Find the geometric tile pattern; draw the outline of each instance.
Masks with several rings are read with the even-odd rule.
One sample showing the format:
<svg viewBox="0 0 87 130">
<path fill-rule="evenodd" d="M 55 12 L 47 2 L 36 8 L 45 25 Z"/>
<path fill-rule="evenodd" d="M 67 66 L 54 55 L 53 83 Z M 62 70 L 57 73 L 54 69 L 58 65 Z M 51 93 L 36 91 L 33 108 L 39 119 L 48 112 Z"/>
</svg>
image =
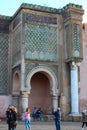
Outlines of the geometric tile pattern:
<svg viewBox="0 0 87 130">
<path fill-rule="evenodd" d="M 70 37 L 71 33 L 70 35 L 69 30 L 71 29 L 70 25 L 68 25 L 65 27 L 66 33 L 66 57 L 67 59 L 71 58 L 71 51 L 70 47 L 71 49 L 71 43 L 70 45 L 71 42 L 71 38 L 70 40 L 71 35 Z"/>
<path fill-rule="evenodd" d="M 71 25 L 67 25 L 65 28 L 66 32 L 66 45 L 67 43 L 66 48 L 66 54 L 67 52 L 66 57 L 68 59 L 73 57 L 77 58 L 80 58 L 82 54 L 81 47 L 82 49 L 81 42 L 81 30 L 80 25 L 74 24 L 73 23 L 71 27 Z M 72 33 L 69 33 L 70 32 Z"/>
<path fill-rule="evenodd" d="M 80 57 L 81 53 L 81 29 L 80 25 L 74 24 L 73 23 L 72 30 L 72 38 L 73 42 L 72 40 L 73 46 L 73 56 L 76 57 Z"/>
<path fill-rule="evenodd" d="M 57 56 L 57 28 L 55 27 L 43 25 L 42 25 L 26 24 L 25 27 L 25 55 L 26 53 L 25 57 L 28 59 L 46 60 L 55 61 L 58 59 Z"/>
<path fill-rule="evenodd" d="M 13 38 L 12 51 L 12 63 L 13 65 L 17 63 L 19 60 L 20 62 L 21 54 L 21 27 L 21 26 L 17 28 L 19 29 L 16 29 L 13 33 Z"/>
<path fill-rule="evenodd" d="M 6 93 L 7 92 L 8 80 L 8 52 L 9 42 L 9 38 L 8 34 L 2 33 L 0 33 L 0 94 Z"/>
</svg>

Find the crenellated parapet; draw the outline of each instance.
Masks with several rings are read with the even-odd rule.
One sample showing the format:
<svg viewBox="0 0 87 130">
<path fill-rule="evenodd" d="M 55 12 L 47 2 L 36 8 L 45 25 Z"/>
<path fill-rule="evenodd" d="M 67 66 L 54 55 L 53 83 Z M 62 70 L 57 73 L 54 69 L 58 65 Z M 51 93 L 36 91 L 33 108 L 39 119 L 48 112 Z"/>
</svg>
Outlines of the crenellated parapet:
<svg viewBox="0 0 87 130">
<path fill-rule="evenodd" d="M 38 5 L 34 4 L 36 5 L 32 4 L 22 3 L 18 10 L 15 12 L 14 16 L 22 9 L 27 9 L 39 11 L 48 12 L 52 13 L 61 14 L 67 10 L 69 8 L 75 8 L 79 10 L 80 9 L 82 9 L 82 5 L 78 5 L 71 3 L 68 4 L 62 8 L 56 8 L 45 6 Z"/>
</svg>

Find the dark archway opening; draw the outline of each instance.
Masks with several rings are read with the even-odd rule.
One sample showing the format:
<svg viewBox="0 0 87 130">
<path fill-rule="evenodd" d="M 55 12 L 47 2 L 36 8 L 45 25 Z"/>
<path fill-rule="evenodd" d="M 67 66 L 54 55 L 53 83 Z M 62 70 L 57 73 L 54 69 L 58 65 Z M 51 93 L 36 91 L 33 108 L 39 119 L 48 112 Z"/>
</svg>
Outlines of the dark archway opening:
<svg viewBox="0 0 87 130">
<path fill-rule="evenodd" d="M 31 79 L 31 89 L 29 97 L 29 105 L 31 109 L 31 110 L 35 107 L 39 108 L 39 106 L 42 110 L 44 114 L 50 114 L 52 111 L 52 101 L 50 91 L 51 91 L 50 88 L 51 90 L 50 86 L 50 82 L 48 78 L 46 73 L 42 72 L 38 72 L 34 74 Z"/>
</svg>

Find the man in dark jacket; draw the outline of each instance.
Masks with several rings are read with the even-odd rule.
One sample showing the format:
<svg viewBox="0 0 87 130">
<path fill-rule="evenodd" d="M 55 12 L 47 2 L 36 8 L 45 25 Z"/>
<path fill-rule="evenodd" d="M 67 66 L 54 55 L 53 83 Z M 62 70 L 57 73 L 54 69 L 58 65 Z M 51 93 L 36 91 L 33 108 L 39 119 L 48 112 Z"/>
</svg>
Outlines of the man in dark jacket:
<svg viewBox="0 0 87 130">
<path fill-rule="evenodd" d="M 6 112 L 7 122 L 8 126 L 8 130 L 15 130 L 14 123 L 16 119 L 16 114 L 13 110 L 12 106 L 9 106 L 7 111 Z"/>
<path fill-rule="evenodd" d="M 57 108 L 57 110 L 55 110 L 54 109 L 53 114 L 55 118 L 55 122 L 56 130 L 60 130 L 60 108 Z"/>
</svg>

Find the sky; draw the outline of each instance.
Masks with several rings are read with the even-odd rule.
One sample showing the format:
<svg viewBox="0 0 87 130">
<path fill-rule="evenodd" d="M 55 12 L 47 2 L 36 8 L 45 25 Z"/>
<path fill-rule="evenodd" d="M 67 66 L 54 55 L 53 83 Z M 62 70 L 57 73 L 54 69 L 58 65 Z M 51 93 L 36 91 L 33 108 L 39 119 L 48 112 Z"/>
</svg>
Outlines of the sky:
<svg viewBox="0 0 87 130">
<path fill-rule="evenodd" d="M 0 0 L 0 15 L 13 16 L 14 14 L 20 6 L 22 3 L 34 4 L 38 5 L 51 7 L 55 8 L 59 9 L 57 8 L 62 8 L 63 7 L 67 4 L 72 3 L 82 5 L 83 9 L 84 9 L 83 22 L 83 23 L 87 23 L 87 0 Z"/>
</svg>

